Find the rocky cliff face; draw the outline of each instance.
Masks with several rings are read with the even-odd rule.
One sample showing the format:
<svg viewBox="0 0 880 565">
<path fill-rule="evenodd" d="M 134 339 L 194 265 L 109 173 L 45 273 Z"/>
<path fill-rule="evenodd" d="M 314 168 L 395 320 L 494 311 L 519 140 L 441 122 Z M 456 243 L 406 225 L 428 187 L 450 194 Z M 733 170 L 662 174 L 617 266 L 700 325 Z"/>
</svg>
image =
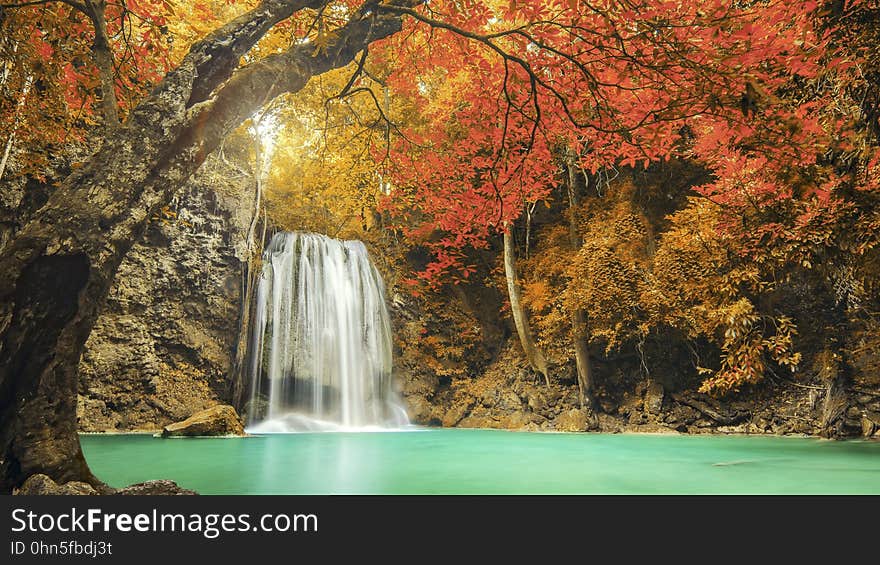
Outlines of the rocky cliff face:
<svg viewBox="0 0 880 565">
<path fill-rule="evenodd" d="M 598 354 L 594 361 L 597 374 L 596 411 L 582 409 L 578 400 L 576 379 L 572 362 L 553 365 L 550 387 L 527 366 L 516 338 L 497 330 L 492 341 L 479 338 L 493 332 L 480 331 L 479 314 L 456 294 L 442 295 L 431 301 L 413 299 L 403 292 L 390 293 L 396 337 L 395 375 L 413 422 L 419 425 L 540 431 L 577 431 L 669 433 L 726 433 L 824 436 L 832 438 L 863 437 L 880 438 L 880 339 L 876 330 L 858 333 L 839 351 L 824 350 L 815 356 L 815 362 L 793 377 L 770 375 L 765 382 L 722 399 L 696 392 L 697 384 L 681 378 L 688 370 L 688 352 L 652 351 L 653 374 L 644 374 L 637 359 L 602 360 Z M 491 300 L 476 301 L 492 305 Z"/>
<path fill-rule="evenodd" d="M 557 372 L 549 388 L 526 365 L 516 343 L 511 341 L 484 372 L 468 380 L 445 383 L 428 369 L 408 365 L 409 371 L 401 376 L 404 395 L 415 423 L 447 427 L 492 428 L 535 431 L 679 433 L 711 433 L 805 435 L 839 438 L 855 437 L 880 438 L 880 395 L 876 391 L 875 378 L 859 374 L 846 377 L 824 375 L 828 367 L 817 367 L 793 379 L 775 379 L 729 398 L 719 399 L 688 389 L 668 389 L 658 380 L 646 379 L 637 381 L 617 375 L 596 388 L 600 409 L 594 412 L 580 408 L 576 386 L 566 374 Z M 877 354 L 859 357 L 863 363 L 876 363 Z"/>
<path fill-rule="evenodd" d="M 251 177 L 213 158 L 169 207 L 151 222 L 140 243 L 134 246 L 121 265 L 108 301 L 89 339 L 81 361 L 78 412 L 79 426 L 82 431 L 116 431 L 158 429 L 227 398 L 228 380 L 238 331 L 246 231 L 250 220 Z"/>
</svg>

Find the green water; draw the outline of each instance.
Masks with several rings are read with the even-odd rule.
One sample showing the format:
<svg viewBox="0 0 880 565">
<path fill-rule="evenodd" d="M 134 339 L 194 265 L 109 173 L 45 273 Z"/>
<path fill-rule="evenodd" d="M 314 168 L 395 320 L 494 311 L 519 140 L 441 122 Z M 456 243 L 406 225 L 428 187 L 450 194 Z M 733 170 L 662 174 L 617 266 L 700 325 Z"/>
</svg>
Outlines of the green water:
<svg viewBox="0 0 880 565">
<path fill-rule="evenodd" d="M 204 494 L 758 494 L 826 494 L 865 493 L 880 494 L 880 442 L 856 441 L 839 442 L 787 437 L 571 434 L 554 434 L 476 430 L 433 430 L 404 432 L 291 434 L 243 438 L 163 439 L 140 435 L 82 436 L 83 449 L 94 472 L 114 487 L 152 479 L 168 478 Z"/>
</svg>

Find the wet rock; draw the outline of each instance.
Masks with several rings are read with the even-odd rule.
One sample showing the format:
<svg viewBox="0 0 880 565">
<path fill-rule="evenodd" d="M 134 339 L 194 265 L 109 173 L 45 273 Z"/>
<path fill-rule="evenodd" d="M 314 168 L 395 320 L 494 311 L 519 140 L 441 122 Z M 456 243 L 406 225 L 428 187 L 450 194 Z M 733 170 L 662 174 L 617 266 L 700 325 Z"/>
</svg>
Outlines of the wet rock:
<svg viewBox="0 0 880 565">
<path fill-rule="evenodd" d="M 98 495 L 99 493 L 88 483 L 76 481 L 67 482 L 60 485 L 45 474 L 36 474 L 29 477 L 13 494 L 20 495 Z"/>
<path fill-rule="evenodd" d="M 655 422 L 648 422 L 641 425 L 625 428 L 625 431 L 650 434 L 675 434 L 679 433 L 677 430 Z"/>
<path fill-rule="evenodd" d="M 245 432 L 240 418 L 232 406 L 226 405 L 217 405 L 198 412 L 183 421 L 167 425 L 163 428 L 162 437 L 190 436 L 244 436 Z"/>
<path fill-rule="evenodd" d="M 117 490 L 115 494 L 124 496 L 139 495 L 197 495 L 197 492 L 181 487 L 171 480 L 154 480 L 135 484 Z"/>
</svg>

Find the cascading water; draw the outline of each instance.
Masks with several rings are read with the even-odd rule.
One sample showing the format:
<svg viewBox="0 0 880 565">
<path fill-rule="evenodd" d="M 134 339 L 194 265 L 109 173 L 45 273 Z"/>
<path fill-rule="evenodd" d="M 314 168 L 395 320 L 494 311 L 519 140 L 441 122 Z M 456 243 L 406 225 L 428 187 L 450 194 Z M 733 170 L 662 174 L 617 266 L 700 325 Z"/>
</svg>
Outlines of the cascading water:
<svg viewBox="0 0 880 565">
<path fill-rule="evenodd" d="M 256 294 L 256 306 L 250 352 L 251 399 L 248 411 L 249 430 L 258 433 L 390 427 L 398 427 L 408 424 L 406 413 L 393 389 L 391 380 L 392 336 L 381 276 L 371 262 L 365 247 L 361 241 L 341 241 L 317 234 L 284 232 L 276 234 L 263 254 L 263 267 Z"/>
</svg>

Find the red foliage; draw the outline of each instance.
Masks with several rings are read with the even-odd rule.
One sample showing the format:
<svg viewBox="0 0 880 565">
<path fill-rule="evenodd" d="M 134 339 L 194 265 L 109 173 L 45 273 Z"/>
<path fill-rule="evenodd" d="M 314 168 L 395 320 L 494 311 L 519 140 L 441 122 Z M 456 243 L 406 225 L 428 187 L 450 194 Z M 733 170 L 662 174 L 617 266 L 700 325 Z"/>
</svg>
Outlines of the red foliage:
<svg viewBox="0 0 880 565">
<path fill-rule="evenodd" d="M 845 150 L 855 142 L 843 122 L 850 117 L 828 110 L 832 87 L 855 73 L 851 55 L 830 45 L 834 30 L 819 27 L 824 22 L 815 2 L 768 2 L 735 7 L 723 0 L 700 2 L 642 0 L 634 3 L 512 2 L 506 6 L 473 0 L 433 2 L 405 32 L 387 42 L 381 57 L 395 68 L 388 82 L 398 96 L 415 101 L 418 117 L 394 146 L 388 172 L 395 188 L 386 204 L 411 242 L 428 245 L 437 260 L 418 276 L 434 283 L 447 275 L 466 276 L 467 266 L 460 263 L 465 248 L 485 246 L 488 238 L 518 218 L 525 204 L 548 198 L 558 173 L 554 158 L 566 146 L 576 151 L 584 168 L 593 172 L 605 167 L 646 165 L 681 154 L 702 161 L 716 173 L 717 181 L 700 189 L 702 194 L 732 209 L 798 199 L 810 203 L 799 217 L 805 226 L 825 208 L 836 206 L 833 194 L 841 179 L 823 169 L 822 158 L 830 146 Z M 780 226 L 764 225 L 764 235 L 771 238 Z"/>
</svg>

